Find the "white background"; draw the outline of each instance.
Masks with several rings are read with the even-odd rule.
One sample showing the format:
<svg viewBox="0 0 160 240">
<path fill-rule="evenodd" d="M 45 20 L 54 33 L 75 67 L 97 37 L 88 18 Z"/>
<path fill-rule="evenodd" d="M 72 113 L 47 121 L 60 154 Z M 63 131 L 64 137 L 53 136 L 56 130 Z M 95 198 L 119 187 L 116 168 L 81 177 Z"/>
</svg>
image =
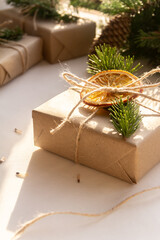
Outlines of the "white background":
<svg viewBox="0 0 160 240">
<path fill-rule="evenodd" d="M 21 224 L 29 220 L 38 214 L 50 211 L 74 211 L 92 213 L 97 213 L 105 211 L 130 195 L 144 189 L 160 185 L 160 164 L 153 169 L 136 185 L 131 185 L 122 181 L 91 169 L 81 166 L 76 166 L 70 161 L 33 146 L 33 139 L 32 110 L 69 87 L 59 76 L 62 71 L 68 69 L 77 75 L 82 77 L 86 76 L 86 65 L 87 57 L 72 60 L 58 64 L 51 65 L 43 61 L 22 75 L 18 77 L 6 85 L 0 88 L 0 157 L 5 156 L 6 160 L 0 167 L 0 239 L 9 240 Z M 25 232 L 21 239 L 28 240 L 93 240 L 160 240 L 160 190 L 155 191 L 146 193 L 133 199 L 108 216 L 96 218 L 92 218 L 76 216 L 54 216 L 46 218 L 36 223 Z M 15 174 L 18 171 L 22 173 L 28 172 L 28 176 L 25 179 L 17 178 Z M 76 175 L 78 171 L 81 175 L 81 181 L 78 185 L 76 181 Z M 23 131 L 20 136 L 14 132 L 15 127 Z M 5 5 L 1 0 L 0 4 L 1 8 Z"/>
</svg>

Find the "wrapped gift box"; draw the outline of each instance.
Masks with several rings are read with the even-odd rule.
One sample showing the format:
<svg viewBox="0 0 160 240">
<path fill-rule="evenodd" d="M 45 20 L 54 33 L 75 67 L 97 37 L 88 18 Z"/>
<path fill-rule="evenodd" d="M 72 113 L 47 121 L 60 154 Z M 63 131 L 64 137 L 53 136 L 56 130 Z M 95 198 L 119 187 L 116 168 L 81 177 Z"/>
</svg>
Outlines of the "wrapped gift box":
<svg viewBox="0 0 160 240">
<path fill-rule="evenodd" d="M 42 40 L 38 37 L 36 37 L 24 35 L 22 39 L 18 41 L 13 42 L 9 42 L 5 44 L 0 44 L 0 86 L 5 84 L 24 72 L 31 67 L 37 63 L 42 59 Z"/>
<path fill-rule="evenodd" d="M 14 9 L 10 9 L 8 10 L 0 11 L 1 20 L 3 18 L 13 19 L 14 23 L 19 21 L 19 25 L 23 25 L 23 30 L 31 35 L 38 36 L 42 38 L 44 42 L 43 47 L 43 53 L 44 57 L 48 62 L 53 63 L 78 57 L 88 54 L 88 51 L 95 35 L 95 29 L 96 25 L 93 21 L 83 19 L 79 19 L 77 23 L 57 23 L 51 20 L 49 21 L 36 20 L 36 25 L 37 29 L 34 28 L 33 19 L 29 17 L 25 17 L 20 14 Z"/>
<path fill-rule="evenodd" d="M 78 148 L 78 163 L 82 164 L 121 179 L 130 183 L 136 183 L 144 175 L 156 164 L 160 161 L 160 150 L 159 146 L 160 132 L 160 117 L 144 117 L 140 128 L 130 138 L 126 139 L 122 138 L 115 130 L 108 116 L 108 112 L 106 110 L 102 109 L 84 125 L 80 137 Z M 75 162 L 76 141 L 79 125 L 92 113 L 92 109 L 82 104 L 74 111 L 70 119 L 60 130 L 53 135 L 50 134 L 50 130 L 55 128 L 69 113 L 79 100 L 79 93 L 72 90 L 67 90 L 34 110 L 33 111 L 34 135 L 34 141 L 35 145 L 64 157 Z"/>
</svg>

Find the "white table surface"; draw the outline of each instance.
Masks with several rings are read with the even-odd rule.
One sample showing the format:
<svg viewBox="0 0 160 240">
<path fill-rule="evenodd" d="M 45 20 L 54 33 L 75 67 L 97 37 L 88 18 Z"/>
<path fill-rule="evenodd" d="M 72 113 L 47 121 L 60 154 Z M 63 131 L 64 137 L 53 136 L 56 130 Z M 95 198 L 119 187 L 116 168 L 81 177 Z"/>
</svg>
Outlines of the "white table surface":
<svg viewBox="0 0 160 240">
<path fill-rule="evenodd" d="M 0 165 L 0 240 L 9 240 L 20 225 L 34 217 L 38 214 L 50 211 L 74 211 L 92 213 L 97 213 L 102 212 L 112 207 L 120 201 L 134 193 L 144 189 L 160 185 L 160 163 L 155 167 L 136 185 L 131 185 L 122 181 L 91 169 L 81 166 L 76 166 L 70 161 L 33 146 L 33 135 L 32 110 L 41 104 L 68 88 L 68 85 L 59 76 L 62 71 L 68 69 L 79 76 L 85 77 L 86 62 L 87 58 L 83 57 L 58 64 L 51 65 L 44 61 L 35 66 L 24 74 L 18 77 L 6 85 L 0 88 L 0 157 L 5 156 L 7 160 Z M 145 193 L 133 199 L 108 216 L 93 218 L 66 215 L 52 216 L 44 219 L 38 222 L 28 229 L 20 239 L 29 240 L 94 240 L 160 240 L 160 190 L 156 191 Z M 17 178 L 15 174 L 18 171 L 22 173 L 28 172 L 28 176 L 25 179 Z M 81 175 L 81 182 L 77 183 L 75 178 L 78 171 Z M 23 131 L 21 135 L 14 132 L 15 127 Z M 1 0 L 1 7 L 6 6 Z"/>
</svg>

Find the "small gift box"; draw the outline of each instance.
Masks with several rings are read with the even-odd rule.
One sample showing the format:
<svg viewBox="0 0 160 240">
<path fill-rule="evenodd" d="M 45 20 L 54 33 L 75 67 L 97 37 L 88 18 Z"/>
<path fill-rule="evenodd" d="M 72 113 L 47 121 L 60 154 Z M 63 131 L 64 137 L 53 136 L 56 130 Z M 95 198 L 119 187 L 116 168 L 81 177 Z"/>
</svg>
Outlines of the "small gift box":
<svg viewBox="0 0 160 240">
<path fill-rule="evenodd" d="M 77 136 L 80 126 L 84 121 L 93 111 L 92 107 L 88 107 L 87 105 L 81 104 L 74 110 L 68 122 L 52 136 L 50 131 L 60 124 L 67 116 L 80 99 L 80 96 L 78 92 L 71 90 L 67 90 L 49 101 L 36 108 L 33 112 L 34 136 L 34 141 L 35 145 L 66 158 L 118 178 L 130 183 L 136 183 L 140 179 L 155 165 L 160 161 L 160 150 L 159 146 L 160 132 L 160 121 L 159 117 L 143 117 L 140 127 L 132 136 L 127 139 L 123 138 L 116 132 L 112 124 L 108 115 L 108 111 L 103 109 L 99 110 L 96 115 L 84 124 L 78 139 Z M 142 113 L 145 109 L 141 109 Z"/>
<path fill-rule="evenodd" d="M 18 25 L 23 26 L 24 31 L 31 35 L 38 36 L 42 38 L 44 42 L 43 47 L 43 53 L 44 57 L 48 62 L 52 63 L 56 63 L 56 62 L 70 59 L 82 56 L 87 54 L 91 44 L 95 35 L 95 30 L 96 24 L 90 20 L 80 19 L 75 23 L 58 23 L 52 20 L 36 20 L 35 24 L 36 28 L 34 27 L 33 18 L 29 17 L 25 17 L 19 13 L 14 9 L 5 10 L 0 12 L 1 18 L 7 18 L 19 23 Z"/>
<path fill-rule="evenodd" d="M 36 37 L 24 35 L 21 40 L 17 41 L 7 41 L 0 43 L 0 86 L 5 84 L 24 72 L 31 67 L 37 63 L 42 59 L 42 40 L 38 37 Z"/>
</svg>

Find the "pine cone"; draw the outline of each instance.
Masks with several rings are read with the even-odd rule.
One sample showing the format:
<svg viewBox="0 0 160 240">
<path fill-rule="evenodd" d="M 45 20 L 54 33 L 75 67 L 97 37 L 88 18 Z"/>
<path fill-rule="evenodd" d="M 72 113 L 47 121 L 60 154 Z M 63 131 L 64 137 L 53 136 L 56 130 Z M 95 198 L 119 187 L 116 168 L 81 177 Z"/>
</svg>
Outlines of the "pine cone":
<svg viewBox="0 0 160 240">
<path fill-rule="evenodd" d="M 115 17 L 113 20 L 112 19 L 109 23 L 103 30 L 99 38 L 94 40 L 94 41 L 90 49 L 89 54 L 94 54 L 95 52 L 95 46 L 105 43 L 111 45 L 109 46 L 114 47 L 116 46 L 118 48 L 122 47 L 126 40 L 130 32 L 130 30 L 131 20 L 129 15 L 123 15 Z"/>
</svg>

